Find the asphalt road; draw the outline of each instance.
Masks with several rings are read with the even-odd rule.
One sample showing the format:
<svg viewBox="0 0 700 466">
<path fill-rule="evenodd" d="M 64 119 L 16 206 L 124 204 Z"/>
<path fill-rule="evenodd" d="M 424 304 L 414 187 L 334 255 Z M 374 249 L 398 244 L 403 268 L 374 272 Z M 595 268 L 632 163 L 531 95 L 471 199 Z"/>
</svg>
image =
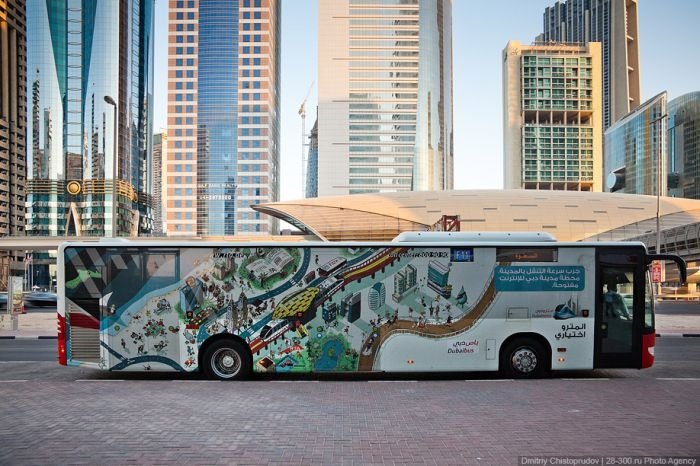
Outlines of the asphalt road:
<svg viewBox="0 0 700 466">
<path fill-rule="evenodd" d="M 55 307 L 51 307 L 53 308 L 37 306 L 37 307 L 25 305 L 25 311 L 28 313 L 53 313 L 57 312 Z"/>
<path fill-rule="evenodd" d="M 696 315 L 700 315 L 700 301 L 664 301 L 656 304 L 655 310 L 657 314 L 667 314 Z"/>
<path fill-rule="evenodd" d="M 57 343 L 56 339 L 0 339 L 0 361 L 57 361 Z"/>
<path fill-rule="evenodd" d="M 662 337 L 656 339 L 655 362 L 653 367 L 647 370 L 607 370 L 554 373 L 554 378 L 571 375 L 578 376 L 592 376 L 635 377 L 649 378 L 677 376 L 680 372 L 685 377 L 700 377 L 700 338 Z M 0 339 L 0 361 L 10 364 L 14 362 L 56 362 L 57 343 L 55 339 Z M 347 375 L 340 376 L 326 375 L 317 376 L 307 375 L 291 375 L 257 376 L 258 380 L 313 379 L 335 379 L 339 378 L 362 379 L 379 377 L 405 379 L 406 375 L 388 375 L 379 376 Z M 80 370 L 81 377 L 85 376 L 84 370 L 98 378 L 134 378 L 133 372 L 104 372 L 86 369 L 68 368 L 56 365 L 52 370 L 58 369 L 69 374 Z M 421 375 L 421 379 L 442 378 L 453 379 L 473 376 L 477 378 L 493 378 L 495 374 L 487 373 L 477 374 L 435 374 Z M 159 378 L 171 376 L 180 377 L 184 375 L 169 373 L 158 374 Z M 5 374 L 0 373 L 0 380 L 6 379 Z M 5 365 L 5 369 L 10 369 L 13 365 Z M 415 373 L 408 376 L 415 378 Z M 136 378 L 145 378 L 141 375 Z"/>
</svg>

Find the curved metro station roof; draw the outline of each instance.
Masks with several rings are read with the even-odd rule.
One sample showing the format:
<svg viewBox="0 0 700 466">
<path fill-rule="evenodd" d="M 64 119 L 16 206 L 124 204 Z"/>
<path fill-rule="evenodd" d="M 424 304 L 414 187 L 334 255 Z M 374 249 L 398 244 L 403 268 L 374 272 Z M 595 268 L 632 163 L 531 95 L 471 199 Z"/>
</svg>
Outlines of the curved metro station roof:
<svg viewBox="0 0 700 466">
<path fill-rule="evenodd" d="M 602 240 L 621 240 L 638 237 L 656 231 L 656 212 L 657 200 L 656 196 L 566 191 L 508 190 L 454 190 L 450 191 L 421 191 L 334 196 L 260 204 L 252 207 L 256 210 L 272 215 L 322 239 L 333 241 L 346 240 L 390 240 L 402 232 L 427 230 L 440 221 L 443 215 L 459 216 L 460 231 L 547 231 L 561 241 Z M 700 200 L 660 197 L 661 230 L 700 222 Z"/>
</svg>

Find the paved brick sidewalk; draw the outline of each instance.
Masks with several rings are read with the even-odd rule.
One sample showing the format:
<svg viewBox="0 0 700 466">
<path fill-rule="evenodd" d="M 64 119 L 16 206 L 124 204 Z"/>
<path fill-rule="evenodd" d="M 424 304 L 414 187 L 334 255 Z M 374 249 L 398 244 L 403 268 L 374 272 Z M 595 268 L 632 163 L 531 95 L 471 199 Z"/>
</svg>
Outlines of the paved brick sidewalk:
<svg viewBox="0 0 700 466">
<path fill-rule="evenodd" d="M 65 382 L 32 381 L 0 384 L 0 451 L 0 464 L 85 464 L 330 464 L 516 465 L 520 455 L 620 456 L 625 455 L 699 456 L 698 426 L 700 381 L 617 378 L 601 379 L 514 381 L 469 380 L 431 381 L 306 381 L 226 383 L 191 380 L 97 380 Z"/>
<path fill-rule="evenodd" d="M 57 333 L 57 323 L 56 312 L 31 312 L 29 313 L 15 316 L 16 322 L 13 322 L 11 316 L 5 314 L 0 316 L 0 337 L 6 337 L 10 336 L 21 337 L 31 337 L 46 336 L 55 337 Z"/>
</svg>

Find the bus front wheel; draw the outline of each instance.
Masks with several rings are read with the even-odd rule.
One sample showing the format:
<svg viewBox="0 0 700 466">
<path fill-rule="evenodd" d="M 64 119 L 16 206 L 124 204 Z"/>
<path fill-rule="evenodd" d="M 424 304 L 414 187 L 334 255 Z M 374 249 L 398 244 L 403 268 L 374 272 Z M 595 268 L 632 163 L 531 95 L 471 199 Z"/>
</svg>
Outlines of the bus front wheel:
<svg viewBox="0 0 700 466">
<path fill-rule="evenodd" d="M 501 352 L 501 362 L 500 367 L 502 372 L 508 376 L 516 378 L 537 378 L 542 376 L 545 371 L 547 352 L 542 344 L 533 339 L 527 338 L 519 338 L 509 343 Z"/>
<path fill-rule="evenodd" d="M 242 344 L 234 340 L 225 339 L 214 342 L 206 351 L 204 358 L 204 372 L 207 377 L 211 379 L 226 380 L 238 380 L 246 378 L 250 375 L 251 367 L 250 359 Z"/>
</svg>

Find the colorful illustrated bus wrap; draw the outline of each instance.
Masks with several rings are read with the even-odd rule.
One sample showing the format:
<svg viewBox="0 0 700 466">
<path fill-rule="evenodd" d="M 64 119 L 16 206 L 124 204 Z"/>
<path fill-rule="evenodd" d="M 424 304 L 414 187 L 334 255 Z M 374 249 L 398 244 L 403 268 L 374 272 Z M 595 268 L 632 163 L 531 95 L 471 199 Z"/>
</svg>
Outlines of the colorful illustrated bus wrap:
<svg viewBox="0 0 700 466">
<path fill-rule="evenodd" d="M 431 233 L 402 234 L 391 243 L 230 243 L 108 240 L 63 244 L 59 250 L 58 352 L 60 364 L 116 370 L 148 370 L 203 371 L 207 376 L 220 379 L 244 378 L 253 372 L 406 371 L 501 371 L 516 377 L 539 376 L 545 371 L 618 367 L 645 368 L 653 364 L 654 330 L 653 301 L 647 267 L 654 258 L 676 261 L 684 278 L 685 264 L 676 256 L 650 255 L 642 243 L 559 243 L 547 234 L 467 234 Z"/>
</svg>

